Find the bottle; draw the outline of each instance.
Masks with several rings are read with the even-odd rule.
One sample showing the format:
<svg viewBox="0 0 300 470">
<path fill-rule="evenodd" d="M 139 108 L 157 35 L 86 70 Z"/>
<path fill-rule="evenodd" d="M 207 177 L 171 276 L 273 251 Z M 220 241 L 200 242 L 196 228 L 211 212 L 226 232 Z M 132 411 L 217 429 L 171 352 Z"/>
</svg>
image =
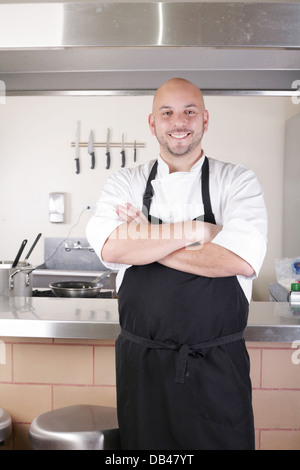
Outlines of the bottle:
<svg viewBox="0 0 300 470">
<path fill-rule="evenodd" d="M 291 284 L 291 290 L 288 297 L 290 305 L 291 304 L 299 304 L 300 306 L 300 281 L 299 281 Z"/>
<path fill-rule="evenodd" d="M 291 283 L 291 290 L 288 296 L 288 298 L 290 305 L 290 309 L 293 316 L 299 318 L 300 316 L 300 281 L 296 282 Z"/>
</svg>

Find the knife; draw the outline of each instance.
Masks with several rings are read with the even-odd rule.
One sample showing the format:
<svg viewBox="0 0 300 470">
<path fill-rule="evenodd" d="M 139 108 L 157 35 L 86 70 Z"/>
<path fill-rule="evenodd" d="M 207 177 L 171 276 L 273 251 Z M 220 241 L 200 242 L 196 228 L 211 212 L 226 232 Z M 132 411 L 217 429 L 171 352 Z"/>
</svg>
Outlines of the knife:
<svg viewBox="0 0 300 470">
<path fill-rule="evenodd" d="M 122 148 L 121 152 L 122 158 L 121 167 L 124 168 L 125 166 L 125 151 L 124 138 L 124 134 L 122 134 Z"/>
<path fill-rule="evenodd" d="M 110 167 L 110 130 L 108 127 L 107 131 L 107 135 L 106 148 L 106 152 L 107 160 L 106 169 L 109 169 Z"/>
<path fill-rule="evenodd" d="M 134 142 L 134 162 L 136 162 L 136 139 Z"/>
<path fill-rule="evenodd" d="M 79 155 L 79 121 L 77 121 L 76 129 L 75 142 L 75 154 L 76 170 L 76 174 L 79 174 L 80 170 Z"/>
<path fill-rule="evenodd" d="M 95 160 L 94 145 L 94 141 L 93 132 L 91 129 L 89 136 L 88 148 L 88 152 L 91 156 L 91 169 L 94 169 L 95 167 Z"/>
</svg>

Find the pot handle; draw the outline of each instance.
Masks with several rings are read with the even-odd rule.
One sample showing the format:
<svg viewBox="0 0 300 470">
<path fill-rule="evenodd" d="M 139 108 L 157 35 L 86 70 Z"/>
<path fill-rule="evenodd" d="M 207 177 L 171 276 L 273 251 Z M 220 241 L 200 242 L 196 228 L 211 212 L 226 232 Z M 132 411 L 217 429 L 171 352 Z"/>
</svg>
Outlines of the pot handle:
<svg viewBox="0 0 300 470">
<path fill-rule="evenodd" d="M 114 271 L 112 270 L 109 270 L 105 271 L 105 272 L 94 279 L 93 280 L 92 282 L 96 284 L 97 283 L 98 283 L 105 278 L 110 276 Z"/>
<path fill-rule="evenodd" d="M 10 290 L 14 288 L 14 276 L 19 273 L 22 272 L 26 274 L 26 287 L 30 285 L 29 276 L 29 275 L 32 271 L 36 269 L 35 267 L 31 268 L 27 268 L 19 269 L 10 274 L 9 281 L 9 288 Z"/>
<path fill-rule="evenodd" d="M 21 269 L 19 269 L 15 271 L 11 274 L 10 273 L 9 280 L 9 289 L 13 289 L 14 285 L 14 276 L 20 272 L 21 272 Z"/>
</svg>

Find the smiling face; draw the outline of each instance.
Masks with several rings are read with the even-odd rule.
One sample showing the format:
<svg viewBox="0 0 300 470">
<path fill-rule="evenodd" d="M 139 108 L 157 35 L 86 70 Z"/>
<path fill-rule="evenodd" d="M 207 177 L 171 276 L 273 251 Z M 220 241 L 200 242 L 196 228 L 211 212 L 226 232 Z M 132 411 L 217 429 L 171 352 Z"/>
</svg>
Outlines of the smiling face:
<svg viewBox="0 0 300 470">
<path fill-rule="evenodd" d="M 149 124 L 152 134 L 155 135 L 160 145 L 161 156 L 168 164 L 172 163 L 174 166 L 174 159 L 181 157 L 180 168 L 183 165 L 189 169 L 201 156 L 202 149 L 201 146 L 202 137 L 208 126 L 208 113 L 205 109 L 202 93 L 194 84 L 182 79 L 172 79 L 167 82 L 158 89 L 154 97 L 152 114 L 149 117 Z"/>
</svg>

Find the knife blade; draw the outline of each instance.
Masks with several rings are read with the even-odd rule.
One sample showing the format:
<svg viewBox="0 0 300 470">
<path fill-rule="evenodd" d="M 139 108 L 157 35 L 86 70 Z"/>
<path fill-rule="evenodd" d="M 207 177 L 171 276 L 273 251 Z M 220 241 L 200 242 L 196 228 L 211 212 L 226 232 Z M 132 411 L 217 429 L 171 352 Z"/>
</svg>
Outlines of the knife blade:
<svg viewBox="0 0 300 470">
<path fill-rule="evenodd" d="M 136 139 L 134 142 L 134 162 L 136 162 Z"/>
<path fill-rule="evenodd" d="M 108 127 L 107 131 L 107 135 L 106 148 L 106 154 L 107 160 L 106 169 L 109 169 L 110 167 L 110 130 Z"/>
<path fill-rule="evenodd" d="M 75 143 L 75 154 L 76 170 L 76 174 L 79 174 L 80 172 L 79 154 L 79 122 L 78 120 L 76 126 Z"/>
<path fill-rule="evenodd" d="M 122 144 L 121 157 L 122 155 L 121 167 L 124 168 L 125 166 L 125 151 L 124 138 L 124 134 L 122 134 Z"/>
<path fill-rule="evenodd" d="M 94 169 L 95 167 L 95 161 L 94 144 L 94 139 L 93 132 L 91 129 L 89 136 L 88 148 L 88 152 L 91 156 L 91 169 Z"/>
</svg>

